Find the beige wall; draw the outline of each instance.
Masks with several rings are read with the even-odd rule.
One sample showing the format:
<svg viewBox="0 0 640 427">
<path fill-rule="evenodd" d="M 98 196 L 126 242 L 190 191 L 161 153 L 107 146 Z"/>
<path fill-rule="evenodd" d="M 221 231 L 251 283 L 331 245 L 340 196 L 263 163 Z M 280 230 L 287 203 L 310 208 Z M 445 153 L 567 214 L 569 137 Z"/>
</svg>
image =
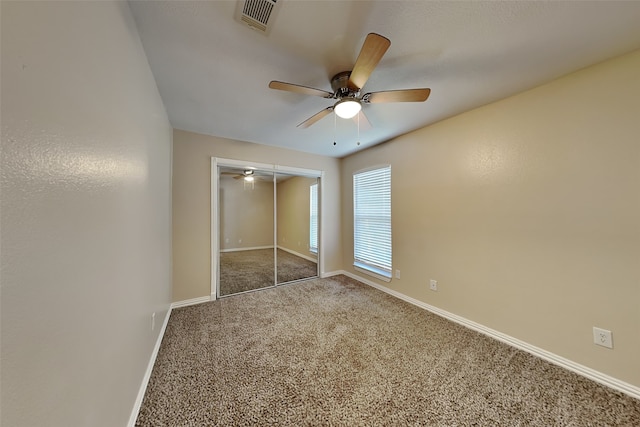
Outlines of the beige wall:
<svg viewBox="0 0 640 427">
<path fill-rule="evenodd" d="M 640 384 L 640 66 L 640 51 L 581 71 L 529 91 L 408 134 L 387 143 L 342 159 L 343 229 L 344 267 L 353 272 L 352 173 L 362 168 L 390 162 L 392 169 L 393 269 L 401 269 L 401 279 L 384 285 L 404 294 L 489 327 L 639 387 Z M 592 326 L 613 330 L 614 350 L 593 345 Z M 429 291 L 428 279 L 438 280 L 438 292 Z"/>
<path fill-rule="evenodd" d="M 300 254 L 310 258 L 315 258 L 315 254 L 309 250 L 310 236 L 310 186 L 318 181 L 314 178 L 302 177 L 294 177 L 277 184 L 277 238 L 278 246 Z"/>
<path fill-rule="evenodd" d="M 187 132 L 174 129 L 173 148 L 173 237 L 173 300 L 178 301 L 210 295 L 211 277 L 210 213 L 211 199 L 211 157 L 217 157 L 326 171 L 324 172 L 321 226 L 323 235 L 321 251 L 325 272 L 340 270 L 342 266 L 342 256 L 340 220 L 340 211 L 339 160 L 285 149 Z"/>
<path fill-rule="evenodd" d="M 256 179 L 253 184 L 245 184 L 244 180 L 239 180 L 229 176 L 222 176 L 219 181 L 220 219 L 221 238 L 220 243 L 220 250 L 227 250 L 262 247 L 273 247 L 274 231 L 274 196 L 273 181 L 264 181 Z"/>
<path fill-rule="evenodd" d="M 1 353 L 1 426 L 126 426 L 171 299 L 171 149 L 172 131 L 126 2 L 2 2 L 1 7 L 2 70 L 1 245 L 2 348 Z M 156 330 L 152 330 L 151 313 L 156 312 Z"/>
</svg>

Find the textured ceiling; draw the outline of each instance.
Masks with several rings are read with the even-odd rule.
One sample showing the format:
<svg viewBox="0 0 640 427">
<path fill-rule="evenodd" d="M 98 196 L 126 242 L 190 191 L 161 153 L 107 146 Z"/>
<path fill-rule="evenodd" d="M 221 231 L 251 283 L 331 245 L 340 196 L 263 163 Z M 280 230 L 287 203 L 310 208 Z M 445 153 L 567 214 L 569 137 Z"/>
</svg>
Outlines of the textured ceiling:
<svg viewBox="0 0 640 427">
<path fill-rule="evenodd" d="M 278 11 L 268 36 L 251 29 L 234 18 L 237 1 L 130 1 L 141 39 L 173 127 L 194 132 L 282 147 L 335 157 L 341 157 L 443 119 L 539 85 L 573 71 L 640 48 L 640 1 L 622 2 L 568 2 L 338 1 L 307 1 L 279 0 Z M 421 87 L 432 88 L 431 97 L 424 103 L 365 104 L 364 111 L 373 127 L 359 132 L 354 120 L 335 119 L 331 114 L 307 129 L 296 128 L 297 124 L 332 104 L 332 100 L 268 89 L 269 80 L 279 80 L 331 91 L 330 77 L 341 71 L 350 70 L 368 32 L 376 32 L 390 39 L 391 46 L 365 86 L 363 92 Z M 598 92 L 607 88 L 594 88 L 594 103 Z"/>
</svg>

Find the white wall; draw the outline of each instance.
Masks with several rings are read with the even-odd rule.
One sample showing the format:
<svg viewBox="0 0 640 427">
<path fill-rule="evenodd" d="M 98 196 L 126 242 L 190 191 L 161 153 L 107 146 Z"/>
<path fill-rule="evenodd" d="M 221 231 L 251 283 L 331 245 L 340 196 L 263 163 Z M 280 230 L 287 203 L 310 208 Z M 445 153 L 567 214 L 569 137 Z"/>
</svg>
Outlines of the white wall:
<svg viewBox="0 0 640 427">
<path fill-rule="evenodd" d="M 2 399 L 1 422 L 2 426 L 123 426 L 127 423 L 171 297 L 171 153 L 172 131 L 126 2 L 1 2 L 2 74 L 1 241 Z M 156 331 L 151 330 L 151 313 L 156 312 Z"/>
<path fill-rule="evenodd" d="M 454 117 L 343 159 L 342 168 L 344 266 L 352 273 L 353 253 L 352 173 L 363 168 L 389 162 L 392 166 L 393 269 L 401 269 L 401 278 L 381 285 L 503 333 L 640 388 L 640 50 L 636 52 L 572 74 L 535 89 Z M 613 351 L 593 344 L 593 325 L 614 331 Z M 429 291 L 428 279 L 438 279 L 438 292 Z"/>
</svg>

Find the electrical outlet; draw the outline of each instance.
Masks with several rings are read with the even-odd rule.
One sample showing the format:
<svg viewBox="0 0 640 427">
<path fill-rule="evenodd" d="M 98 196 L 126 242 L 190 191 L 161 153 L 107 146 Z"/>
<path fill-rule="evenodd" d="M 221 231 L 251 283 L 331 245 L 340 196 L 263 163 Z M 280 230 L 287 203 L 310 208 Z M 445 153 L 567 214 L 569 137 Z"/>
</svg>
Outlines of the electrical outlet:
<svg viewBox="0 0 640 427">
<path fill-rule="evenodd" d="M 226 238 L 225 241 L 225 243 L 229 243 L 229 238 Z"/>
<path fill-rule="evenodd" d="M 242 243 L 242 239 L 238 239 L 238 243 Z"/>
<path fill-rule="evenodd" d="M 395 277 L 396 279 L 400 279 L 401 277 L 401 271 L 398 269 L 396 269 L 395 272 Z"/>
<path fill-rule="evenodd" d="M 151 330 L 154 331 L 155 327 L 155 317 L 156 313 L 154 313 L 156 312 L 152 313 L 152 317 Z"/>
<path fill-rule="evenodd" d="M 593 327 L 593 332 L 594 344 L 598 345 L 612 349 L 613 347 L 612 336 L 612 332 L 608 330 L 600 329 L 602 328 Z"/>
<path fill-rule="evenodd" d="M 432 279 L 430 281 L 430 290 L 435 291 L 437 291 L 437 281 Z"/>
</svg>

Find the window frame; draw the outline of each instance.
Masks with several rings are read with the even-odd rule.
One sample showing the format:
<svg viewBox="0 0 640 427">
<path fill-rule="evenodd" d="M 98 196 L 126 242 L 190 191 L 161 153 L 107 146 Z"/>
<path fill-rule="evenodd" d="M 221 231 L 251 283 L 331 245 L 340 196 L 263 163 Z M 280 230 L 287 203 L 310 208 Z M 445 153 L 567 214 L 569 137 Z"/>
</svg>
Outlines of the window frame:
<svg viewBox="0 0 640 427">
<path fill-rule="evenodd" d="M 392 177 L 392 169 L 390 163 L 359 170 L 353 173 L 353 265 L 355 270 L 372 276 L 382 281 L 390 282 L 392 278 L 392 211 L 391 207 L 392 195 L 391 181 Z M 383 197 L 381 211 L 372 213 L 377 217 L 371 219 L 371 213 L 368 215 L 361 210 L 370 210 L 371 197 Z M 382 173 L 379 177 L 371 176 L 372 172 Z M 372 244 L 374 239 L 376 246 Z M 375 233 L 375 239 L 372 238 Z"/>
<path fill-rule="evenodd" d="M 312 253 L 317 254 L 318 250 L 318 184 L 317 182 L 310 185 L 310 202 L 309 243 L 309 251 Z"/>
</svg>

